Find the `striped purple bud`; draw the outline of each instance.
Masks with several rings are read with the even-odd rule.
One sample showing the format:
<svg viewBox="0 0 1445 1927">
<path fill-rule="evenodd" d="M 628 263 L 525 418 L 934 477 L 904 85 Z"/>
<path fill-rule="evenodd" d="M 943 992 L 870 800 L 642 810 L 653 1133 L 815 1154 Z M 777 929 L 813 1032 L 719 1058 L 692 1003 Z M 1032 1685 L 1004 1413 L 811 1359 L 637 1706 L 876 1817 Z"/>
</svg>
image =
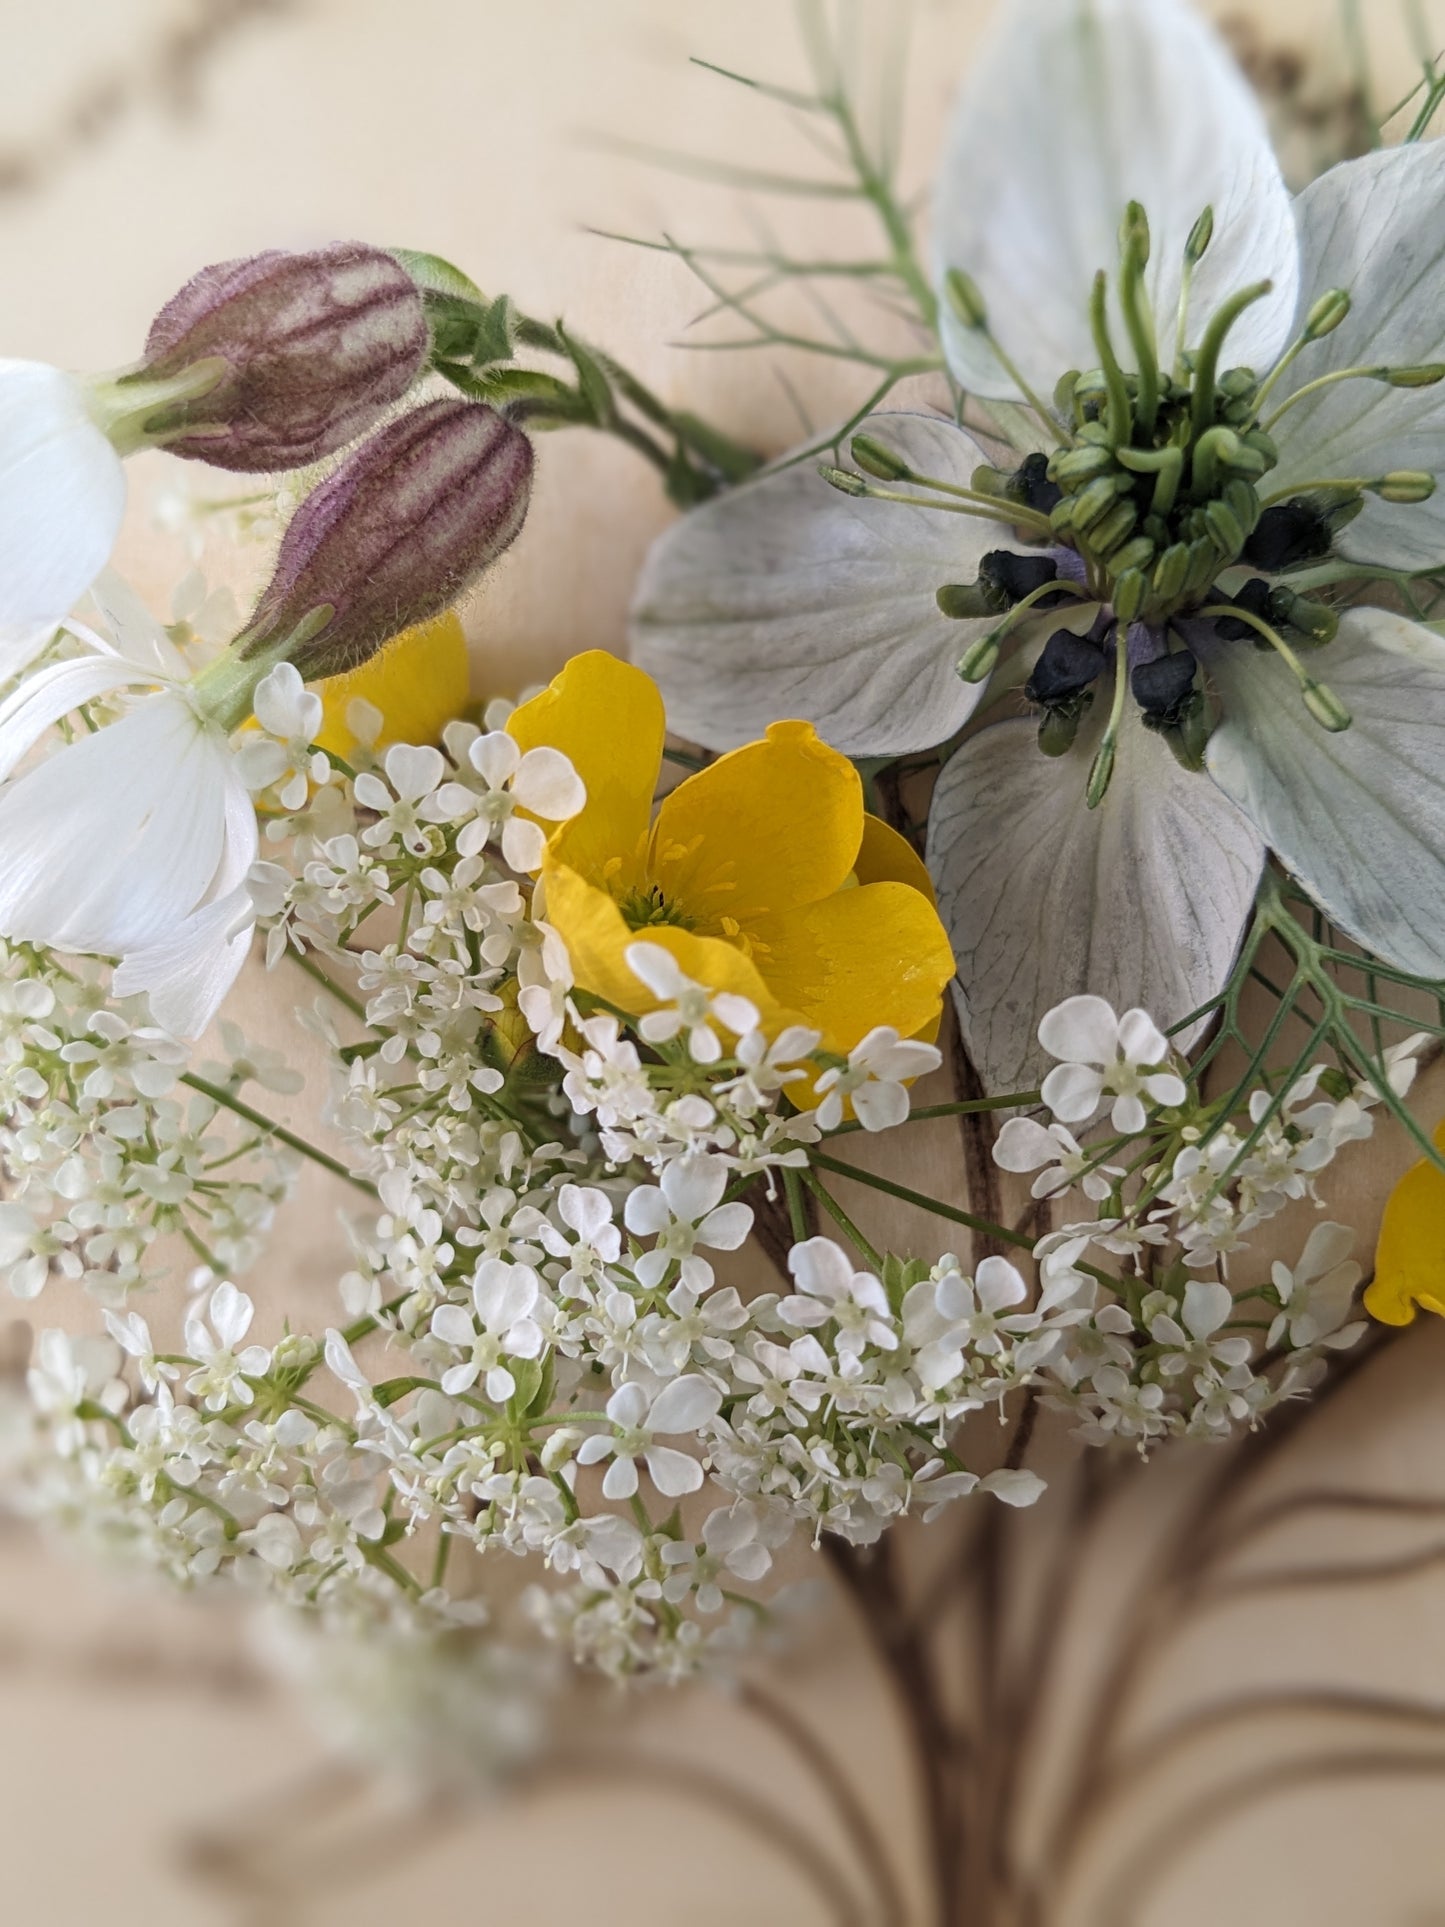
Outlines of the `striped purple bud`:
<svg viewBox="0 0 1445 1927">
<path fill-rule="evenodd" d="M 236 471 L 281 471 L 306 465 L 352 441 L 403 395 L 426 363 L 430 335 L 420 294 L 400 263 L 381 249 L 358 243 L 339 243 L 309 252 L 272 251 L 203 268 L 163 308 L 150 328 L 140 379 L 170 379 L 198 363 L 216 362 L 223 373 L 202 396 L 163 407 L 145 423 L 147 435 L 177 454 Z"/>
<path fill-rule="evenodd" d="M 365 441 L 300 506 L 283 537 L 275 572 L 236 648 L 244 660 L 299 639 L 286 653 L 307 680 L 337 675 L 367 660 L 386 640 L 450 607 L 475 578 L 506 549 L 522 526 L 529 498 L 533 456 L 528 438 L 487 405 L 440 398 L 405 414 Z"/>
</svg>

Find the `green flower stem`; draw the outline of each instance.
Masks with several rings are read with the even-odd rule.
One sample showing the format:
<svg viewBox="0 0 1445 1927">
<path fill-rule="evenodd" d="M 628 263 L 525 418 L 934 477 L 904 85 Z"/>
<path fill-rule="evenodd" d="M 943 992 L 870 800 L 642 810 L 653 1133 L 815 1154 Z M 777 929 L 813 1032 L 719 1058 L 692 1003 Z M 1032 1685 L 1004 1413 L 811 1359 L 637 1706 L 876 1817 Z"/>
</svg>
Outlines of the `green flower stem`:
<svg viewBox="0 0 1445 1927">
<path fill-rule="evenodd" d="M 1036 1090 L 984 1099 L 953 1102 L 911 1109 L 907 1123 L 973 1115 L 1009 1109 L 1031 1108 L 1041 1103 L 1041 1093 Z M 827 1141 L 862 1130 L 863 1126 L 855 1120 L 848 1120 L 827 1134 Z"/>
<path fill-rule="evenodd" d="M 803 1186 L 797 1170 L 784 1167 L 783 1177 L 792 1234 L 795 1243 L 805 1242 L 810 1235 L 803 1197 Z"/>
<path fill-rule="evenodd" d="M 186 1072 L 180 1081 L 225 1109 L 229 1110 L 303 1157 L 345 1181 L 374 1199 L 377 1193 L 369 1182 L 357 1176 L 342 1163 L 244 1102 L 239 1097 L 193 1072 Z"/>
<path fill-rule="evenodd" d="M 364 1559 L 375 1568 L 383 1572 L 413 1598 L 420 1597 L 422 1590 L 420 1582 L 401 1565 L 384 1547 L 364 1541 L 357 1541 Z"/>
<path fill-rule="evenodd" d="M 1021 1249 L 1032 1250 L 1035 1241 L 1008 1228 L 956 1207 L 944 1204 L 889 1180 L 814 1151 L 810 1155 L 814 1165 L 912 1205 L 926 1212 Z M 829 1202 L 829 1208 L 837 1215 L 836 1207 Z"/>
<path fill-rule="evenodd" d="M 308 955 L 288 946 L 288 954 L 297 967 L 310 977 L 361 1021 L 366 1022 L 365 1007 L 352 995 L 339 985 Z"/>
<path fill-rule="evenodd" d="M 801 1180 L 815 1196 L 869 1265 L 880 1273 L 884 1262 L 882 1257 L 828 1192 L 810 1169 L 799 1173 Z M 814 1154 L 814 1162 L 852 1176 L 852 1171 L 845 1165 L 838 1164 Z"/>
</svg>

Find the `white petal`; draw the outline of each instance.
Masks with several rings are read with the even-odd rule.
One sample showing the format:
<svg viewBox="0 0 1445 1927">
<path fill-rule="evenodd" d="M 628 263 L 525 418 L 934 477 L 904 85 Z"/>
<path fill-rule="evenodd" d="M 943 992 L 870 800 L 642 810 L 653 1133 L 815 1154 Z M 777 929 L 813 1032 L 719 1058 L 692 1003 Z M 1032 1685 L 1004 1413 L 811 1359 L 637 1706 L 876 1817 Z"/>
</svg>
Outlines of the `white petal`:
<svg viewBox="0 0 1445 1927">
<path fill-rule="evenodd" d="M 686 1454 L 671 1448 L 654 1445 L 646 1455 L 647 1470 L 657 1491 L 665 1497 L 680 1497 L 700 1489 L 703 1482 L 702 1465 Z"/>
<path fill-rule="evenodd" d="M 989 1493 L 1003 1503 L 1015 1507 L 1024 1507 L 1034 1504 L 1046 1489 L 1046 1482 L 1036 1474 L 1022 1469 L 1001 1469 L 986 1476 L 980 1483 L 980 1489 Z"/>
<path fill-rule="evenodd" d="M 562 752 L 546 745 L 529 750 L 523 755 L 512 785 L 513 794 L 525 808 L 550 821 L 566 820 L 579 812 L 586 803 L 586 789 L 570 759 Z"/>
<path fill-rule="evenodd" d="M 0 623 L 29 628 L 59 621 L 90 585 L 109 558 L 124 514 L 126 487 L 121 459 L 88 415 L 80 385 L 61 371 L 40 363 L 0 359 Z"/>
<path fill-rule="evenodd" d="M 1356 1233 L 1348 1227 L 1332 1221 L 1326 1221 L 1315 1226 L 1311 1231 L 1295 1271 L 1299 1279 L 1320 1279 L 1349 1259 L 1354 1251 Z"/>
<path fill-rule="evenodd" d="M 647 1423 L 649 1431 L 664 1434 L 693 1433 L 715 1418 L 721 1407 L 721 1395 L 711 1382 L 697 1375 L 689 1375 L 671 1381 L 663 1387 L 652 1404 Z"/>
<path fill-rule="evenodd" d="M 1432 141 L 1383 151 L 1341 164 L 1305 189 L 1297 203 L 1303 262 L 1301 312 L 1323 292 L 1341 287 L 1351 294 L 1352 308 L 1343 325 L 1299 356 L 1276 392 L 1275 403 L 1323 374 L 1355 366 L 1408 366 L 1445 360 L 1445 227 L 1438 214 L 1445 197 L 1445 145 Z M 1399 468 L 1445 472 L 1445 383 L 1428 389 L 1394 389 L 1374 381 L 1339 382 L 1298 403 L 1279 424 L 1280 467 L 1267 478 L 1270 493 L 1307 480 L 1377 476 Z M 1336 539 L 1342 554 L 1381 565 L 1413 570 L 1438 564 L 1445 551 L 1445 492 L 1444 488 L 1423 505 L 1398 506 L 1367 496 L 1364 511 Z"/>
<path fill-rule="evenodd" d="M 1310 661 L 1354 717 L 1351 728 L 1335 735 L 1324 732 L 1304 710 L 1294 678 L 1277 656 L 1234 643 L 1213 648 L 1208 664 L 1225 712 L 1208 749 L 1208 769 L 1223 791 L 1249 815 L 1288 868 L 1341 929 L 1396 967 L 1433 978 L 1445 976 L 1445 761 L 1445 641 L 1400 616 L 1368 608 L 1346 614 L 1337 641 Z"/>
<path fill-rule="evenodd" d="M 1286 339 L 1295 306 L 1299 260 L 1291 209 L 1259 105 L 1213 31 L 1181 0 L 1011 0 L 961 95 L 936 192 L 935 259 L 939 279 L 952 267 L 967 271 L 982 292 L 992 333 L 1032 386 L 1047 399 L 1065 371 L 1100 365 L 1088 322 L 1094 275 L 1103 268 L 1116 290 L 1120 224 L 1131 199 L 1143 203 L 1151 223 L 1152 251 L 1146 277 L 1162 341 L 1173 344 L 1186 239 L 1207 205 L 1215 211 L 1214 241 L 1195 274 L 1189 341 L 1229 294 L 1270 277 L 1275 290 L 1246 312 L 1228 337 L 1227 364 L 1267 367 Z M 944 302 L 943 333 L 950 365 L 964 388 L 984 397 L 1018 398 L 1017 388 L 980 334 L 964 328 Z M 1112 338 L 1126 367 L 1135 362 L 1114 300 Z"/>
<path fill-rule="evenodd" d="M 216 1014 L 246 960 L 254 926 L 254 912 L 244 891 L 238 890 L 194 913 L 168 938 L 149 947 L 128 952 L 113 974 L 112 985 L 117 996 L 148 992 L 152 1014 L 159 1025 L 177 1038 L 199 1037 Z"/>
<path fill-rule="evenodd" d="M 540 826 L 524 818 L 514 816 L 507 819 L 502 830 L 501 845 L 504 861 L 517 873 L 531 874 L 540 869 L 546 850 L 546 838 Z"/>
<path fill-rule="evenodd" d="M 635 1429 L 641 1422 L 648 1409 L 647 1393 L 641 1385 L 631 1382 L 617 1389 L 608 1399 L 605 1409 L 608 1417 L 614 1424 L 627 1429 Z"/>
<path fill-rule="evenodd" d="M 1206 1339 L 1225 1324 L 1232 1314 L 1234 1306 L 1232 1294 L 1224 1284 L 1192 1280 L 1185 1288 L 1181 1315 L 1186 1328 L 1195 1339 Z"/>
<path fill-rule="evenodd" d="M 896 1127 L 906 1120 L 910 1107 L 909 1093 L 901 1084 L 888 1082 L 866 1084 L 854 1092 L 852 1101 L 856 1117 L 866 1132 L 879 1132 Z"/>
<path fill-rule="evenodd" d="M 792 1246 L 788 1255 L 789 1270 L 802 1291 L 832 1300 L 842 1299 L 850 1293 L 854 1275 L 852 1264 L 841 1248 L 829 1238 L 818 1236 Z"/>
<path fill-rule="evenodd" d="M 501 1405 L 513 1396 L 516 1390 L 516 1381 L 512 1373 L 500 1365 L 495 1365 L 486 1374 L 486 1396 L 493 1405 Z"/>
<path fill-rule="evenodd" d="M 1039 1041 L 1043 1049 L 1060 1061 L 1106 1065 L 1114 1060 L 1119 1041 L 1120 1025 L 1112 1006 L 1101 996 L 1087 994 L 1068 998 L 1043 1016 L 1038 1029 Z"/>
<path fill-rule="evenodd" d="M 721 1157 L 698 1155 L 676 1160 L 665 1167 L 660 1180 L 661 1190 L 673 1215 L 679 1220 L 696 1224 L 718 1205 L 726 1188 L 729 1174 L 728 1166 Z"/>
<path fill-rule="evenodd" d="M 491 789 L 501 789 L 516 772 L 522 760 L 521 752 L 514 738 L 502 730 L 489 732 L 475 739 L 470 746 L 469 757 L 473 766 Z"/>
<path fill-rule="evenodd" d="M 993 1148 L 993 1160 L 1000 1168 L 1014 1173 L 1025 1173 L 1056 1164 L 1060 1154 L 1060 1144 L 1043 1125 L 1030 1117 L 1019 1116 L 1008 1119 L 999 1130 Z"/>
<path fill-rule="evenodd" d="M 671 1214 L 661 1191 L 657 1187 L 643 1186 L 628 1193 L 624 1207 L 624 1221 L 628 1229 L 638 1236 L 656 1236 L 666 1230 L 671 1220 Z"/>
<path fill-rule="evenodd" d="M 221 855 L 228 774 L 224 749 L 207 738 L 187 705 L 170 696 L 148 698 L 112 725 L 62 748 L 6 786 L 0 797 L 0 844 L 8 855 L 0 883 L 0 930 L 64 948 L 110 955 L 163 939 L 205 897 Z"/>
<path fill-rule="evenodd" d="M 431 1325 L 432 1334 L 446 1343 L 457 1347 L 468 1347 L 474 1344 L 477 1336 L 474 1320 L 463 1306 L 447 1303 L 438 1307 L 433 1314 Z"/>
<path fill-rule="evenodd" d="M 388 750 L 384 765 L 387 777 L 399 798 L 414 801 L 426 796 L 440 784 L 446 771 L 446 763 L 440 751 L 433 746 L 419 746 L 397 743 Z"/>
<path fill-rule="evenodd" d="M 1167 1062 L 1169 1054 L 1168 1042 L 1146 1011 L 1136 1008 L 1125 1012 L 1119 1022 L 1118 1033 L 1119 1046 L 1126 1061 L 1136 1065 L 1153 1065 Z"/>
<path fill-rule="evenodd" d="M 971 714 L 982 692 L 958 679 L 953 665 L 984 624 L 949 621 L 934 600 L 939 586 L 975 580 L 983 553 L 1019 545 L 1008 528 L 962 516 L 844 496 L 824 483 L 809 459 L 732 491 L 684 518 L 653 545 L 641 580 L 632 617 L 633 660 L 659 682 L 672 729 L 687 738 L 723 750 L 762 736 L 769 723 L 790 717 L 811 721 L 830 743 L 851 754 L 890 754 L 930 747 L 950 737 Z M 896 412 L 870 416 L 862 426 L 922 472 L 965 487 L 984 456 L 972 439 L 945 419 Z"/>
<path fill-rule="evenodd" d="M 609 1466 L 603 1481 L 603 1495 L 613 1501 L 631 1498 L 637 1492 L 638 1478 L 635 1462 L 632 1458 L 615 1458 Z"/>
<path fill-rule="evenodd" d="M 1088 812 L 1083 797 L 1096 733 L 1085 730 L 1070 755 L 1054 761 L 1038 751 L 1033 723 L 1022 719 L 993 726 L 963 747 L 942 772 L 929 819 L 928 859 L 959 965 L 958 1000 L 965 1041 L 989 1090 L 1026 1089 L 1043 1068 L 1034 1032 L 1044 1014 L 1072 993 L 1096 992 L 1118 1010 L 1141 1005 L 1167 1028 L 1197 1010 L 1225 981 L 1251 908 L 1263 858 L 1263 844 L 1244 816 L 1222 801 L 1205 778 L 1181 771 L 1165 745 L 1141 727 L 1130 708 L 1126 715 L 1113 782 L 1100 808 Z M 1186 1050 L 1196 1031 L 1175 1040 Z"/>
<path fill-rule="evenodd" d="M 625 960 L 629 968 L 655 997 L 666 1000 L 676 997 L 687 983 L 671 953 L 654 943 L 639 941 L 627 946 Z"/>
<path fill-rule="evenodd" d="M 218 1340 L 229 1349 L 235 1349 L 250 1327 L 254 1314 L 253 1302 L 230 1281 L 224 1281 L 216 1288 L 209 1303 L 208 1314 L 211 1326 Z"/>
<path fill-rule="evenodd" d="M 162 679 L 181 680 L 190 674 L 188 663 L 141 597 L 112 567 L 104 568 L 91 586 L 90 598 L 103 616 L 113 643 L 92 631 L 85 632 L 90 645 L 121 656 L 141 667 L 156 671 Z M 82 626 L 73 622 L 66 626 L 78 634 Z"/>
<path fill-rule="evenodd" d="M 56 721 L 84 703 L 139 681 L 135 666 L 112 656 L 89 656 L 46 665 L 24 681 L 0 706 L 0 780 L 7 778 L 44 733 Z"/>
<path fill-rule="evenodd" d="M 980 1304 L 989 1311 L 998 1311 L 1008 1306 L 1022 1302 L 1027 1296 L 1025 1282 L 1016 1267 L 1008 1261 L 998 1256 L 988 1256 L 978 1265 L 974 1280 Z"/>
<path fill-rule="evenodd" d="M 1084 1123 L 1093 1118 L 1100 1104 L 1104 1082 L 1102 1072 L 1096 1068 L 1071 1062 L 1057 1065 L 1045 1078 L 1041 1090 L 1042 1101 L 1055 1117 L 1065 1122 Z"/>
<path fill-rule="evenodd" d="M 741 1202 L 734 1202 L 717 1208 L 706 1215 L 697 1227 L 697 1238 L 699 1243 L 718 1250 L 734 1250 L 740 1248 L 750 1234 L 753 1226 L 753 1213 L 751 1207 Z"/>
</svg>

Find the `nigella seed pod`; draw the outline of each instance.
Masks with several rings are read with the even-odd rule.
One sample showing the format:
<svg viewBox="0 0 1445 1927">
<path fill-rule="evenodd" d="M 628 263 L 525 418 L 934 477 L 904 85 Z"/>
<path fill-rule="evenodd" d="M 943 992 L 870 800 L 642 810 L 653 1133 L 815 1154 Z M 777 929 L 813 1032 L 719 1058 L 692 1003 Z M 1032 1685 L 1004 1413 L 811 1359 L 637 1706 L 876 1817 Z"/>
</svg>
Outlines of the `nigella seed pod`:
<svg viewBox="0 0 1445 1927">
<path fill-rule="evenodd" d="M 139 380 L 165 380 L 198 363 L 216 363 L 224 369 L 219 380 L 199 397 L 164 407 L 146 423 L 147 436 L 179 455 L 235 471 L 284 471 L 314 462 L 362 434 L 417 379 L 429 351 L 429 333 L 421 295 L 399 262 L 382 250 L 361 243 L 340 243 L 307 252 L 272 251 L 203 268 L 165 305 L 151 326 Z"/>
<path fill-rule="evenodd" d="M 236 648 L 243 660 L 268 652 L 284 653 L 307 679 L 341 674 L 367 660 L 389 638 L 442 612 L 508 546 L 523 525 L 530 493 L 533 453 L 527 437 L 487 405 L 440 398 L 399 417 L 360 445 L 301 505 L 283 537 L 274 574 Z"/>
</svg>

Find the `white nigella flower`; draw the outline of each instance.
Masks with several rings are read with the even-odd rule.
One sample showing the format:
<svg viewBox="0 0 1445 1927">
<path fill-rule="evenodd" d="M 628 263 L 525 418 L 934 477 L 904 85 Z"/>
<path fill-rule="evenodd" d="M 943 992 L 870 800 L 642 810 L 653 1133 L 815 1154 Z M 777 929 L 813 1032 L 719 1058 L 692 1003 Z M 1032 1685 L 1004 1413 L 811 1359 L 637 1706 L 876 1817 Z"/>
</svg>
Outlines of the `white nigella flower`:
<svg viewBox="0 0 1445 1927">
<path fill-rule="evenodd" d="M 119 959 L 113 986 L 118 997 L 148 991 L 156 1021 L 177 1036 L 195 1036 L 206 1026 L 244 962 L 254 917 L 244 878 L 258 850 L 255 811 L 229 745 L 230 715 L 217 717 L 164 634 L 116 584 L 102 591 L 113 612 L 114 642 L 76 624 L 71 631 L 90 653 L 45 665 L 28 677 L 0 707 L 0 845 L 7 854 L 0 875 L 0 936 Z M 113 699 L 123 690 L 138 696 L 107 726 L 77 735 L 37 763 L 21 764 L 54 724 L 102 698 Z"/>
<path fill-rule="evenodd" d="M 1445 976 L 1445 640 L 1379 608 L 1336 613 L 1307 594 L 1334 561 L 1415 570 L 1445 559 L 1445 503 L 1433 480 L 1445 457 L 1445 142 L 1411 145 L 1340 164 L 1290 204 L 1257 104 L 1210 29 L 1183 0 L 1005 0 L 991 45 L 964 88 L 937 189 L 935 238 L 946 356 L 961 389 L 991 405 L 1021 451 L 1004 471 L 953 421 L 917 414 L 873 415 L 853 452 L 862 474 L 787 465 L 686 517 L 654 550 L 635 607 L 635 657 L 662 685 L 673 728 L 718 750 L 749 740 L 777 715 L 803 715 L 848 754 L 886 757 L 946 743 L 970 720 L 1001 651 L 1014 649 L 1033 715 L 1008 715 L 972 735 L 945 766 L 932 807 L 928 856 L 959 961 L 959 1010 L 970 1050 L 993 1088 L 1030 1082 L 1040 1014 L 1085 987 L 1175 1024 L 1203 1005 L 1227 977 L 1270 848 L 1344 931 L 1398 968 Z"/>
</svg>

